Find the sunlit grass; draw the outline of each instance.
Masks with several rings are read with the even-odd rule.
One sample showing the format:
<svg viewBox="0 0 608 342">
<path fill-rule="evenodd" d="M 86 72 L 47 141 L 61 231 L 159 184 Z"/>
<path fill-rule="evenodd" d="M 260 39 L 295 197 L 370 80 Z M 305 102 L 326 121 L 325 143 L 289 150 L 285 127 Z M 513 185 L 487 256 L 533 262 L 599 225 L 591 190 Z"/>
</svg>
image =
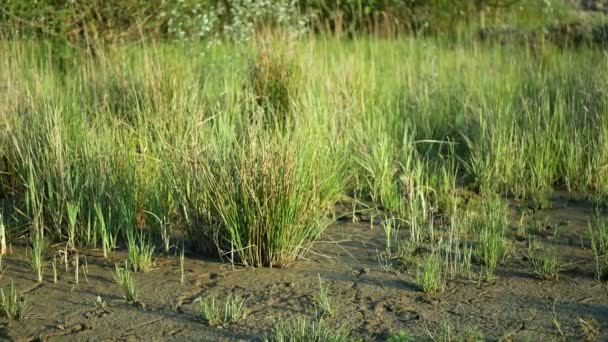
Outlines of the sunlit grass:
<svg viewBox="0 0 608 342">
<path fill-rule="evenodd" d="M 196 251 L 219 256 L 225 261 L 258 266 L 285 266 L 308 255 L 313 243 L 331 222 L 334 203 L 347 197 L 366 203 L 391 218 L 385 222 L 388 250 L 398 249 L 400 233 L 419 246 L 450 240 L 446 259 L 464 260 L 458 247 L 468 228 L 447 222 L 460 214 L 469 198 L 459 195 L 461 189 L 483 198 L 512 196 L 531 200 L 536 208 L 548 207 L 551 191 L 561 186 L 578 196 L 592 198 L 601 204 L 608 191 L 608 125 L 606 93 L 606 55 L 592 49 L 558 49 L 549 45 L 534 54 L 525 46 L 499 46 L 472 41 L 447 47 L 443 39 L 419 38 L 380 40 L 362 38 L 347 42 L 330 38 L 287 41 L 277 33 L 243 47 L 225 43 L 211 46 L 162 43 L 141 47 L 118 46 L 100 59 L 85 57 L 58 46 L 4 40 L 0 43 L 11 55 L 0 70 L 0 78 L 10 86 L 0 106 L 0 191 L 18 196 L 15 226 L 44 231 L 47 240 L 67 242 L 67 248 L 101 248 L 105 255 L 130 242 L 133 255 L 150 255 L 149 249 L 138 253 L 127 235 L 133 227 L 142 230 L 154 242 L 161 240 L 166 253 L 170 247 L 170 231 L 182 227 Z M 504 228 L 493 223 L 502 222 L 502 208 L 479 208 L 485 214 L 470 248 L 490 279 L 507 253 Z M 52 49 L 61 49 L 74 63 L 58 66 Z M 601 262 L 603 255 L 596 235 L 596 259 Z M 451 238 L 439 231 L 449 225 Z"/>
</svg>

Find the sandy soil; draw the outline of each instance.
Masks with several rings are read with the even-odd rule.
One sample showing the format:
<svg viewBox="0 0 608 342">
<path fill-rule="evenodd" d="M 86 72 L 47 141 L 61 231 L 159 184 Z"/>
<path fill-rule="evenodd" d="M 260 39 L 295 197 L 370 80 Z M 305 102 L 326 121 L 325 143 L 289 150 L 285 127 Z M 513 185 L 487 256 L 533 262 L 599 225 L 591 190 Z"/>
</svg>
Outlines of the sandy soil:
<svg viewBox="0 0 608 342">
<path fill-rule="evenodd" d="M 365 341 L 384 340 L 389 334 L 405 330 L 423 339 L 436 335 L 442 324 L 449 322 L 454 333 L 476 326 L 491 340 L 521 341 L 608 340 L 608 285 L 594 280 L 592 255 L 587 242 L 583 241 L 592 209 L 587 203 L 556 198 L 551 209 L 533 213 L 538 222 L 543 222 L 536 234 L 544 244 L 558 244 L 563 268 L 559 281 L 543 281 L 536 278 L 526 257 L 527 242 L 514 239 L 512 257 L 498 270 L 498 278 L 491 283 L 472 281 L 450 282 L 442 294 L 424 295 L 416 286 L 414 272 L 382 272 L 376 259 L 376 251 L 384 248 L 384 233 L 378 224 L 360 216 L 356 223 L 349 216 L 335 223 L 306 259 L 286 269 L 259 269 L 232 267 L 217 261 L 186 257 L 186 281 L 180 284 L 179 257 L 157 257 L 155 269 L 147 273 L 137 273 L 135 277 L 142 287 L 141 305 L 129 304 L 123 299 L 121 289 L 111 280 L 114 263 L 123 261 L 127 256 L 121 252 L 114 253 L 105 260 L 98 250 L 85 253 L 88 266 L 87 279 L 81 274 L 79 283 L 75 285 L 73 272 L 60 271 L 58 283 L 53 283 L 50 266 L 46 269 L 44 282 L 38 284 L 21 248 L 14 247 L 12 255 L 4 258 L 5 270 L 0 280 L 0 286 L 5 287 L 13 280 L 26 294 L 30 309 L 25 319 L 17 321 L 0 320 L 0 340 L 35 341 L 214 341 L 259 340 L 279 321 L 294 315 L 315 317 L 314 297 L 318 290 L 318 274 L 323 278 L 333 297 L 337 312 L 329 323 L 350 325 L 355 337 Z M 225 327 L 210 327 L 196 316 L 192 303 L 198 296 L 225 295 L 233 291 L 246 297 L 250 312 L 246 319 Z M 97 308 L 94 303 L 98 294 L 108 302 L 106 308 Z M 597 331 L 585 334 L 581 320 Z"/>
</svg>

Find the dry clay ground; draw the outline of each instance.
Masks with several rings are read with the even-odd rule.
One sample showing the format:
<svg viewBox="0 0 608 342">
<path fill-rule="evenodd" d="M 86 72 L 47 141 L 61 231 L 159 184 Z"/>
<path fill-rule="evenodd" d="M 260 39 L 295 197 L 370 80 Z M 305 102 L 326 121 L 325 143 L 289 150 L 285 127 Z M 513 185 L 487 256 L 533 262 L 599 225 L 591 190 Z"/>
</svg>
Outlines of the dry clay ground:
<svg viewBox="0 0 608 342">
<path fill-rule="evenodd" d="M 259 340 L 286 317 L 297 315 L 313 318 L 315 314 L 314 298 L 318 291 L 320 274 L 332 296 L 337 313 L 327 321 L 333 325 L 344 324 L 353 329 L 353 340 L 383 340 L 390 334 L 404 330 L 424 340 L 437 335 L 443 326 L 450 325 L 453 333 L 477 326 L 489 339 L 513 341 L 608 340 L 608 285 L 594 280 L 592 255 L 587 242 L 580 239 L 587 234 L 587 223 L 593 212 L 588 203 L 554 198 L 552 208 L 533 214 L 544 223 L 536 235 L 546 244 L 557 243 L 563 270 L 559 281 L 543 281 L 536 278 L 526 258 L 527 241 L 513 241 L 512 257 L 499 269 L 497 279 L 491 283 L 472 281 L 450 282 L 442 294 L 424 295 L 415 284 L 415 272 L 382 272 L 376 259 L 376 251 L 385 248 L 384 234 L 378 223 L 361 218 L 355 224 L 351 218 L 341 220 L 331 227 L 306 260 L 300 261 L 287 269 L 235 268 L 217 261 L 186 257 L 186 279 L 180 284 L 179 257 L 157 257 L 155 270 L 134 275 L 142 288 L 141 305 L 126 304 L 120 288 L 113 282 L 112 272 L 115 262 L 122 262 L 127 256 L 119 252 L 105 260 L 98 251 L 85 252 L 88 266 L 87 280 L 81 273 L 79 283 L 75 285 L 73 273 L 60 273 L 58 282 L 53 284 L 50 266 L 46 269 L 44 282 L 38 284 L 21 248 L 14 248 L 12 255 L 4 258 L 5 270 L 0 281 L 0 286 L 5 287 L 12 281 L 25 292 L 30 308 L 25 319 L 17 321 L 0 320 L 0 340 L 81 341 L 214 341 Z M 195 314 L 193 301 L 198 297 L 212 295 L 225 296 L 232 291 L 245 296 L 250 312 L 244 320 L 226 327 L 209 327 Z M 94 303 L 97 296 L 104 298 L 108 305 L 99 309 Z M 554 236 L 555 228 L 559 228 L 558 238 Z"/>
</svg>

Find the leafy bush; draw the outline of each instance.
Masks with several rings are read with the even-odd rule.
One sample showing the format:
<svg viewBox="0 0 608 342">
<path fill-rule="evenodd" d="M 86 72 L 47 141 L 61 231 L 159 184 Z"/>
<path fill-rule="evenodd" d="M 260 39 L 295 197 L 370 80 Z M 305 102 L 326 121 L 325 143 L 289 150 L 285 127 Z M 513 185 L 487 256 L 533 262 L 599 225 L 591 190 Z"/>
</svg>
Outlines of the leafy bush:
<svg viewBox="0 0 608 342">
<path fill-rule="evenodd" d="M 302 34 L 312 28 L 352 34 L 359 32 L 375 32 L 379 29 L 423 33 L 449 32 L 461 24 L 469 25 L 487 21 L 498 24 L 502 18 L 521 18 L 523 13 L 531 13 L 529 21 L 536 22 L 543 18 L 562 17 L 567 7 L 558 2 L 535 0 L 479 0 L 475 1 L 461 0 L 349 0 L 336 2 L 327 0 L 184 0 L 180 1 L 160 0 L 114 0 L 64 1 L 44 0 L 36 1 L 6 0 L 0 4 L 0 22 L 4 23 L 0 30 L 10 34 L 20 34 L 58 38 L 82 47 L 94 47 L 98 45 L 130 40 L 139 40 L 143 36 L 153 38 L 195 39 L 220 37 L 236 40 L 247 40 L 261 27 L 283 27 L 295 34 Z M 546 19 L 539 22 L 552 23 Z"/>
</svg>

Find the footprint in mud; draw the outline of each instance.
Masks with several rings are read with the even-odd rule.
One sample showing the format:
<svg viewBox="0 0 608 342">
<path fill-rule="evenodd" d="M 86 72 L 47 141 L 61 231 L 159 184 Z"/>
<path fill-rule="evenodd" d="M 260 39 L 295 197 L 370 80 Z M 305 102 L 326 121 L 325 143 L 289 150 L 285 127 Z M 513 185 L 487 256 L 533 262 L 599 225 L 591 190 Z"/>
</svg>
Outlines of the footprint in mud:
<svg viewBox="0 0 608 342">
<path fill-rule="evenodd" d="M 110 315 L 111 313 L 112 312 L 106 309 L 95 309 L 95 310 L 88 312 L 84 313 L 83 317 L 87 319 L 96 318 L 103 318 Z"/>
<path fill-rule="evenodd" d="M 57 325 L 57 329 L 68 332 L 69 333 L 74 333 L 78 332 L 92 329 L 89 325 L 82 323 L 77 323 L 75 324 L 70 325 L 64 324 L 59 324 Z"/>
<path fill-rule="evenodd" d="M 182 306 L 186 305 L 191 304 L 198 298 L 202 295 L 203 292 L 199 290 L 191 290 L 186 293 L 179 295 L 175 298 L 175 303 L 172 308 L 178 312 L 179 313 L 184 313 Z"/>
<path fill-rule="evenodd" d="M 195 286 L 201 288 L 209 288 L 217 286 L 219 279 L 223 278 L 224 276 L 220 274 L 216 273 L 209 273 L 211 274 L 207 274 L 199 275 L 197 278 L 194 283 Z M 211 282 L 207 282 L 210 280 L 215 280 Z"/>
</svg>

